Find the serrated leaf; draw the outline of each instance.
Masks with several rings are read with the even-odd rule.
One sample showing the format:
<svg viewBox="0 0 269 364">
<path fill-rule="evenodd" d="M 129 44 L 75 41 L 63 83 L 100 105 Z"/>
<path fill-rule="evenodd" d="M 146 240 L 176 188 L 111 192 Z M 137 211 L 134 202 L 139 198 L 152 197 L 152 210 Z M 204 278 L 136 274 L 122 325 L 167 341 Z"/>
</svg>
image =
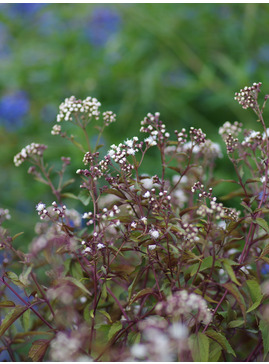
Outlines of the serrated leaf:
<svg viewBox="0 0 269 364">
<path fill-rule="evenodd" d="M 213 330 L 207 330 L 205 333 L 205 335 L 214 340 L 226 351 L 234 356 L 236 356 L 236 355 L 233 349 L 227 340 L 222 334 L 217 332 Z"/>
<path fill-rule="evenodd" d="M 121 330 L 122 326 L 122 323 L 119 321 L 115 321 L 117 322 L 114 322 L 110 329 L 108 333 L 108 340 L 110 340 L 117 332 Z"/>
<path fill-rule="evenodd" d="M 269 228 L 267 223 L 264 219 L 260 218 L 256 218 L 255 222 L 261 227 L 269 234 Z"/>
<path fill-rule="evenodd" d="M 241 284 L 237 279 L 233 270 L 232 266 L 231 266 L 229 261 L 227 260 L 229 259 L 223 259 L 223 267 L 224 269 L 228 274 L 232 281 L 238 285 L 239 286 L 241 286 Z"/>
<path fill-rule="evenodd" d="M 129 306 L 130 305 L 135 301 L 140 298 L 144 296 L 152 293 L 153 291 L 153 289 L 151 288 L 147 288 L 143 289 L 132 297 L 131 298 L 129 302 Z"/>
<path fill-rule="evenodd" d="M 238 319 L 240 320 L 234 320 L 229 322 L 227 326 L 229 327 L 227 328 L 234 328 L 242 326 L 245 322 L 246 321 L 242 320 Z"/>
<path fill-rule="evenodd" d="M 189 341 L 191 350 L 192 357 L 195 362 L 208 362 L 209 356 L 209 342 L 208 337 L 204 334 L 200 332 L 196 333 L 198 334 L 193 334 L 189 337 Z"/>
<path fill-rule="evenodd" d="M 16 307 L 10 310 L 5 317 L 1 324 L 0 329 L 0 337 L 4 334 L 7 329 L 21 316 L 28 308 L 24 306 L 16 306 Z"/>
<path fill-rule="evenodd" d="M 262 336 L 264 350 L 264 354 L 263 359 L 264 361 L 269 351 L 269 326 L 267 322 L 263 320 L 261 320 L 259 324 L 259 328 L 261 332 Z"/>
<path fill-rule="evenodd" d="M 260 304 L 262 300 L 263 296 L 260 285 L 256 280 L 252 279 L 253 280 L 247 280 L 246 283 L 248 287 L 253 304 L 251 305 L 247 311 L 247 313 L 252 311 L 257 308 Z"/>
<path fill-rule="evenodd" d="M 0 304 L 0 308 L 9 307 L 15 307 L 15 303 L 12 301 L 1 301 Z"/>
<path fill-rule="evenodd" d="M 78 280 L 73 277 L 65 277 L 64 279 L 69 281 L 82 290 L 82 291 L 90 296 L 92 296 L 92 293 Z"/>
<path fill-rule="evenodd" d="M 45 339 L 41 339 L 33 342 L 29 352 L 28 355 L 29 358 L 31 358 L 33 362 L 37 362 L 42 361 L 43 358 L 49 345 L 50 341 Z"/>
<path fill-rule="evenodd" d="M 242 313 L 245 321 L 246 319 L 246 309 L 244 300 L 241 294 L 236 286 L 232 283 L 227 283 L 222 286 L 227 289 L 234 297 L 238 303 L 240 308 L 241 308 Z"/>
</svg>

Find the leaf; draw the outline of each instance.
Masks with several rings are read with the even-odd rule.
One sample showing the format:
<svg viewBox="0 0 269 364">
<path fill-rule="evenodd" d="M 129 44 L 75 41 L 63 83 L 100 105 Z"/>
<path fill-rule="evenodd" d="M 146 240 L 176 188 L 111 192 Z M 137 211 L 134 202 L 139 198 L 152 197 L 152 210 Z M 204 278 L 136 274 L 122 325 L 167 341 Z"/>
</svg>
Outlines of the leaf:
<svg viewBox="0 0 269 364">
<path fill-rule="evenodd" d="M 4 334 L 7 329 L 21 316 L 28 308 L 24 306 L 16 306 L 16 307 L 9 311 L 2 322 L 0 328 L 0 337 Z"/>
<path fill-rule="evenodd" d="M 253 304 L 250 306 L 247 312 L 247 313 L 252 311 L 257 308 L 260 304 L 262 300 L 263 296 L 260 285 L 255 279 L 251 279 L 253 280 L 247 280 L 246 283 L 248 287 Z"/>
<path fill-rule="evenodd" d="M 5 275 L 16 285 L 21 288 L 24 288 L 25 286 L 19 279 L 19 277 L 13 272 L 6 272 Z"/>
<path fill-rule="evenodd" d="M 269 234 L 269 228 L 267 223 L 264 219 L 260 218 L 256 218 L 255 222 L 261 227 Z"/>
<path fill-rule="evenodd" d="M 105 192 L 107 194 L 112 194 L 122 199 L 126 199 L 126 197 L 122 192 L 115 189 L 106 189 Z"/>
<path fill-rule="evenodd" d="M 130 305 L 135 301 L 140 298 L 146 295 L 151 294 L 154 290 L 151 288 L 146 288 L 144 289 L 143 289 L 132 297 L 131 298 L 129 302 L 129 306 Z"/>
<path fill-rule="evenodd" d="M 221 356 L 222 348 L 218 343 L 211 339 L 210 338 L 209 355 L 209 362 L 218 362 L 218 361 L 220 357 Z"/>
<path fill-rule="evenodd" d="M 269 254 L 269 244 L 267 244 L 264 248 L 259 257 L 259 259 L 263 257 L 268 254 Z"/>
<path fill-rule="evenodd" d="M 260 330 L 262 335 L 263 345 L 264 349 L 264 353 L 263 360 L 265 360 L 265 358 L 269 351 L 269 326 L 267 322 L 263 320 L 260 320 L 259 327 Z"/>
<path fill-rule="evenodd" d="M 41 339 L 33 342 L 29 352 L 28 355 L 28 357 L 32 359 L 33 363 L 34 362 L 42 361 L 50 342 L 49 340 Z"/>
<path fill-rule="evenodd" d="M 82 290 L 82 291 L 90 296 L 92 296 L 92 293 L 78 280 L 72 277 L 64 277 L 66 278 L 64 279 L 69 281 Z"/>
<path fill-rule="evenodd" d="M 99 310 L 98 312 L 99 312 L 105 316 L 109 321 L 111 324 L 112 322 L 112 321 L 111 317 L 108 312 L 107 312 L 103 310 Z"/>
<path fill-rule="evenodd" d="M 31 311 L 32 310 L 28 309 L 23 313 L 22 318 L 22 319 L 24 330 L 25 332 L 29 331 L 30 327 L 31 327 L 31 323 L 30 316 Z"/>
<path fill-rule="evenodd" d="M 16 234 L 12 237 L 12 241 L 13 241 L 18 237 L 23 234 L 25 233 L 23 232 L 21 232 Z"/>
<path fill-rule="evenodd" d="M 237 279 L 229 261 L 227 260 L 229 259 L 223 259 L 222 261 L 224 270 L 226 270 L 226 271 L 230 277 L 232 281 L 238 285 L 239 286 L 241 286 L 241 284 Z"/>
<path fill-rule="evenodd" d="M 226 351 L 234 356 L 236 356 L 236 355 L 233 349 L 227 340 L 222 334 L 217 332 L 213 330 L 207 330 L 205 333 L 205 335 L 214 340 Z"/>
<path fill-rule="evenodd" d="M 234 328 L 242 326 L 245 322 L 245 321 L 240 319 L 238 320 L 234 320 L 229 322 L 227 326 L 229 327 L 227 328 Z"/>
<path fill-rule="evenodd" d="M 16 304 L 12 301 L 1 301 L 0 304 L 0 308 L 9 307 L 14 307 L 15 305 Z"/>
<path fill-rule="evenodd" d="M 195 264 L 191 267 L 191 271 L 190 275 L 192 276 L 197 272 L 198 268 L 200 273 L 201 272 L 206 269 L 211 268 L 213 264 L 213 257 L 211 256 L 207 256 L 209 257 L 204 258 L 200 266 L 200 270 L 199 267 L 199 263 Z M 219 261 L 215 261 L 215 266 L 220 267 L 221 267 L 221 265 Z"/>
<path fill-rule="evenodd" d="M 61 196 L 63 198 L 70 198 L 74 199 L 79 200 L 79 197 L 74 194 L 69 192 L 64 192 L 66 193 L 62 193 Z"/>
<path fill-rule="evenodd" d="M 80 279 L 83 277 L 83 272 L 81 266 L 78 262 L 71 262 L 70 269 L 70 273 L 74 278 L 79 280 Z"/>
<path fill-rule="evenodd" d="M 88 191 L 86 190 L 81 190 L 78 195 L 78 199 L 86 206 L 88 205 L 91 199 L 91 196 L 90 196 Z"/>
<path fill-rule="evenodd" d="M 236 286 L 232 283 L 227 283 L 222 286 L 227 289 L 234 297 L 238 303 L 241 309 L 244 319 L 245 321 L 246 319 L 246 309 L 244 300 L 241 294 Z"/>
<path fill-rule="evenodd" d="M 120 331 L 122 327 L 122 323 L 119 321 L 115 321 L 117 322 L 114 322 L 110 329 L 108 333 L 108 340 L 110 340 L 116 333 Z"/>
<path fill-rule="evenodd" d="M 193 334 L 189 337 L 189 341 L 191 350 L 192 357 L 195 362 L 208 362 L 209 356 L 209 342 L 208 337 L 204 334 L 200 332 L 197 333 L 199 334 Z"/>
<path fill-rule="evenodd" d="M 142 273 L 141 267 L 139 265 L 136 269 L 137 272 L 134 279 L 133 280 L 133 281 L 128 288 L 128 299 L 130 302 L 130 299 L 133 294 L 134 289 L 136 284 L 139 280 Z"/>
</svg>

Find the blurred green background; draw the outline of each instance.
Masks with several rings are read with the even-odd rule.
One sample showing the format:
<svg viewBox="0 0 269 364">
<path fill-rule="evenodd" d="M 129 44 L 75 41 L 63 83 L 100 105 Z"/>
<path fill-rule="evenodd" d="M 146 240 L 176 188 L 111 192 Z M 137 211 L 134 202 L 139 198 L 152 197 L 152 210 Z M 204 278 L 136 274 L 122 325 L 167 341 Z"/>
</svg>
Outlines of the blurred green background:
<svg viewBox="0 0 269 364">
<path fill-rule="evenodd" d="M 12 220 L 6 224 L 14 234 L 19 231 L 26 231 L 22 240 L 26 246 L 33 235 L 33 225 L 38 219 L 34 206 L 41 200 L 49 204 L 54 200 L 46 187 L 34 181 L 27 173 L 28 165 L 14 167 L 13 156 L 30 142 L 39 142 L 50 146 L 44 154 L 48 161 L 59 160 L 60 156 L 71 156 L 73 164 L 68 173 L 73 177 L 77 168 L 82 167 L 81 157 L 60 137 L 50 135 L 50 131 L 55 122 L 59 104 L 67 97 L 74 95 L 78 98 L 89 96 L 97 97 L 103 106 L 102 111 L 111 110 L 117 113 L 117 122 L 107 129 L 103 142 L 107 146 L 139 134 L 140 122 L 148 112 L 159 111 L 170 132 L 183 127 L 200 127 L 215 142 L 220 142 L 217 128 L 227 120 L 243 122 L 245 127 L 258 128 L 252 111 L 244 111 L 233 99 L 234 93 L 244 86 L 260 81 L 264 83 L 264 92 L 269 89 L 266 83 L 269 78 L 269 4 L 25 4 L 0 4 L 0 161 L 1 165 L 0 180 L 0 206 L 11 210 Z M 232 168 L 228 161 L 220 160 L 217 173 L 225 178 Z M 154 163 L 148 163 L 144 170 L 154 174 Z"/>
</svg>

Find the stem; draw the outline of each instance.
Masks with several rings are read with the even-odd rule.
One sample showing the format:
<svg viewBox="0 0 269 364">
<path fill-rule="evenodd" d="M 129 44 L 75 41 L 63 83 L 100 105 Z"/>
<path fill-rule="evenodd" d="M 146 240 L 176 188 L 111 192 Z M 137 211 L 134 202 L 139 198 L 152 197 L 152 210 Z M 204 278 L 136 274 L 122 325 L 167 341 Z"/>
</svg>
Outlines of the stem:
<svg viewBox="0 0 269 364">
<path fill-rule="evenodd" d="M 53 316 L 54 318 L 55 316 L 55 314 L 50 303 L 41 287 L 37 281 L 36 278 L 35 274 L 31 272 L 31 274 L 30 274 L 36 285 L 43 298 L 47 304 Z"/>
<path fill-rule="evenodd" d="M 40 320 L 50 328 L 50 329 L 55 330 L 38 312 L 31 306 L 31 304 L 24 300 L 5 280 L 4 277 L 1 277 L 1 280 L 5 285 L 7 287 L 25 304 L 28 308 L 29 309 L 31 309 Z"/>
</svg>

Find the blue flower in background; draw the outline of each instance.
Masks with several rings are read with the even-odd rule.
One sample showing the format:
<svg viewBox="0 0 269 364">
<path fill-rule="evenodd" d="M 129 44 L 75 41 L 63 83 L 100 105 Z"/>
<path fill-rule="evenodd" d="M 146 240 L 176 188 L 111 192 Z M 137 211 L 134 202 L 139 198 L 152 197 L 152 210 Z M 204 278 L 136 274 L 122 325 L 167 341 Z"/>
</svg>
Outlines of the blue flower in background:
<svg viewBox="0 0 269 364">
<path fill-rule="evenodd" d="M 22 16 L 31 16 L 35 14 L 45 6 L 48 4 L 38 3 L 14 3 L 12 4 L 4 4 L 1 6 L 1 10 L 4 10 L 7 15 L 11 17 Z"/>
<path fill-rule="evenodd" d="M 111 35 L 119 31 L 121 23 L 121 18 L 119 14 L 114 10 L 110 8 L 104 7 L 98 7 L 93 10 L 90 21 L 88 23 L 86 34 L 90 42 L 95 46 L 101 46 L 105 45 Z"/>
<path fill-rule="evenodd" d="M 2 124 L 9 130 L 13 130 L 17 128 L 22 126 L 24 117 L 29 110 L 30 103 L 28 97 L 24 91 L 16 91 L 16 92 L 9 94 L 3 96 L 0 100 L 0 124 Z"/>
<path fill-rule="evenodd" d="M 265 274 L 264 275 L 269 273 L 269 264 L 264 264 L 261 269 L 261 274 Z"/>
</svg>

